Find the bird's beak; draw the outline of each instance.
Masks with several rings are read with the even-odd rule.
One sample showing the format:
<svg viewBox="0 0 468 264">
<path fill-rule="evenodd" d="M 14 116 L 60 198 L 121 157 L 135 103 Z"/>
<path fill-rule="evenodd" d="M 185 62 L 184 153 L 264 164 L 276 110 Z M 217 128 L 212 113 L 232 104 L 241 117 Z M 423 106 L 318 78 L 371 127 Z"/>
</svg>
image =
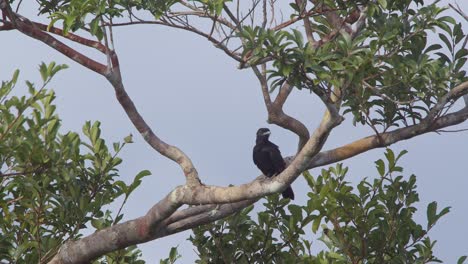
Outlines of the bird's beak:
<svg viewBox="0 0 468 264">
<path fill-rule="evenodd" d="M 267 131 L 263 133 L 262 135 L 266 136 L 264 135 L 269 135 L 272 133 L 269 131 Z"/>
</svg>

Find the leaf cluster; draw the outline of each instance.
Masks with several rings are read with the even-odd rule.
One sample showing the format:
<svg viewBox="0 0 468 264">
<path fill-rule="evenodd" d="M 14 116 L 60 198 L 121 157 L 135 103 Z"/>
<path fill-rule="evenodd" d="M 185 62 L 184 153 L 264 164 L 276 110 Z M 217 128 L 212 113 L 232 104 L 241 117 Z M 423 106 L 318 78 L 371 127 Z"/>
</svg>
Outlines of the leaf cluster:
<svg viewBox="0 0 468 264">
<path fill-rule="evenodd" d="M 384 131 L 393 126 L 406 126 L 419 122 L 436 102 L 451 89 L 467 79 L 465 67 L 468 53 L 465 48 L 467 38 L 462 26 L 451 17 L 442 15 L 447 8 L 439 7 L 437 2 L 425 5 L 422 1 L 382 1 L 373 2 L 346 3 L 342 1 L 327 1 L 327 7 L 335 11 L 344 20 L 358 7 L 365 8 L 366 18 L 364 25 L 357 34 L 347 31 L 343 27 L 340 31 L 326 19 L 325 13 L 313 16 L 309 19 L 313 27 L 315 42 L 308 41 L 303 31 L 293 28 L 278 30 L 266 29 L 259 26 L 245 26 L 239 35 L 243 40 L 243 56 L 249 58 L 249 63 L 254 65 L 268 58 L 272 61 L 268 77 L 271 82 L 272 90 L 282 85 L 286 80 L 299 89 L 308 89 L 325 101 L 329 101 L 334 95 L 340 97 L 346 113 L 352 113 L 355 124 L 359 123 L 381 127 Z M 438 32 L 439 43 L 429 43 L 434 31 Z M 295 16 L 299 16 L 300 8 L 294 5 Z M 311 11 L 319 12 L 320 5 L 316 5 Z"/>
<path fill-rule="evenodd" d="M 18 80 L 19 71 L 15 72 L 11 80 L 2 82 L 0 91 L 0 260 L 12 263 L 45 263 L 53 257 L 61 245 L 67 241 L 81 238 L 83 229 L 92 227 L 99 229 L 112 225 L 120 221 L 123 216 L 120 211 L 113 217 L 110 211 L 103 209 L 121 196 L 126 200 L 131 193 L 141 182 L 142 177 L 149 175 L 149 171 L 143 171 L 138 174 L 133 183 L 129 185 L 120 180 L 117 167 L 122 161 L 117 155 L 125 144 L 114 143 L 112 152 L 101 137 L 100 122 L 87 122 L 83 127 L 84 138 L 74 132 L 60 133 L 61 120 L 56 113 L 55 96 L 54 91 L 45 89 L 52 77 L 67 66 L 53 63 L 47 65 L 43 63 L 39 68 L 43 83 L 38 89 L 32 82 L 26 82 L 30 94 L 19 97 L 10 95 Z M 106 255 L 106 263 L 115 263 L 127 259 L 138 259 L 141 254 L 134 247 Z"/>
<path fill-rule="evenodd" d="M 441 7 L 438 1 L 429 4 L 419 0 L 381 0 L 377 1 L 326 1 L 310 2 L 305 6 L 295 2 L 290 4 L 291 19 L 307 19 L 313 33 L 308 37 L 302 27 L 295 26 L 267 28 L 265 23 L 258 24 L 253 17 L 258 5 L 253 5 L 251 24 L 244 21 L 229 21 L 237 26 L 222 43 L 235 35 L 239 40 L 242 58 L 251 66 L 267 62 L 268 76 L 271 92 L 287 81 L 298 89 L 306 89 L 320 97 L 326 104 L 337 100 L 344 109 L 342 113 L 352 115 L 353 123 L 371 126 L 375 130 L 384 132 L 393 127 L 408 126 L 420 122 L 441 97 L 457 85 L 467 80 L 466 71 L 467 52 L 465 48 L 468 38 L 462 27 L 454 18 L 444 15 L 445 7 Z M 152 13 L 155 22 L 172 25 L 177 16 L 180 27 L 192 31 L 202 31 L 197 24 L 186 17 L 182 19 L 171 9 L 178 10 L 177 1 L 119 0 L 110 1 L 104 0 L 68 0 L 42 1 L 40 12 L 50 14 L 50 26 L 60 21 L 66 34 L 70 31 L 85 29 L 100 40 L 105 36 L 105 26 L 111 24 L 113 18 L 129 17 L 131 23 L 136 18 L 135 11 Z M 192 2 L 200 16 L 230 18 L 232 13 L 223 13 L 228 0 L 198 0 Z M 354 28 L 352 16 L 364 18 L 359 29 Z M 327 16 L 331 11 L 342 25 L 332 23 Z M 448 111 L 454 104 L 450 101 L 443 110 Z M 217 27 L 214 23 L 211 32 Z M 439 39 L 431 43 L 435 37 Z"/>
</svg>

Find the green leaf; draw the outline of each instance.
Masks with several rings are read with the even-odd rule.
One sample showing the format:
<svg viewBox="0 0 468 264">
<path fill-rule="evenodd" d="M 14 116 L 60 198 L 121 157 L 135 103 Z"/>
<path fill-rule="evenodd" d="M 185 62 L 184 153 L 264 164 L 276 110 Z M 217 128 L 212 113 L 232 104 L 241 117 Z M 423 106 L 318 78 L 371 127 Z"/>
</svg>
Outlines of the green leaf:
<svg viewBox="0 0 468 264">
<path fill-rule="evenodd" d="M 129 135 L 124 138 L 124 142 L 127 143 L 133 143 L 133 137 L 131 133 L 130 135 Z"/>
<path fill-rule="evenodd" d="M 119 142 L 114 142 L 113 144 L 113 148 L 115 152 L 116 152 L 120 151 L 121 147 Z"/>
<path fill-rule="evenodd" d="M 443 47 L 439 44 L 434 44 L 432 45 L 431 45 L 427 48 L 426 49 L 424 52 L 424 53 L 428 53 L 428 52 L 441 49 Z"/>
<path fill-rule="evenodd" d="M 91 225 L 98 230 L 102 229 L 104 226 L 103 220 L 101 219 L 92 219 L 91 221 Z"/>
<path fill-rule="evenodd" d="M 440 33 L 438 35 L 440 39 L 444 42 L 446 46 L 450 51 L 451 52 L 453 52 L 453 49 L 451 41 L 444 35 L 445 34 Z"/>
<path fill-rule="evenodd" d="M 380 159 L 375 162 L 378 172 L 382 178 L 385 174 L 385 162 L 384 164 L 383 160 Z"/>
<path fill-rule="evenodd" d="M 385 155 L 388 161 L 389 165 L 389 167 L 393 167 L 395 163 L 395 156 L 393 151 L 389 148 L 387 148 L 386 151 Z"/>
<path fill-rule="evenodd" d="M 304 171 L 302 174 L 306 180 L 308 184 L 309 187 L 313 188 L 314 184 L 315 186 L 315 181 L 313 177 L 310 173 L 309 171 Z"/>
<path fill-rule="evenodd" d="M 126 192 L 126 196 L 128 197 L 141 183 L 142 181 L 140 180 L 144 177 L 151 175 L 151 172 L 148 170 L 142 170 L 144 171 L 140 171 L 135 177 L 133 181 L 128 187 L 129 187 Z"/>
<path fill-rule="evenodd" d="M 313 221 L 312 228 L 312 232 L 315 234 L 317 231 L 320 225 L 322 219 L 322 215 L 321 217 L 320 215 L 316 217 Z"/>
<path fill-rule="evenodd" d="M 444 16 L 437 19 L 437 20 L 441 22 L 447 22 L 452 24 L 456 24 L 456 21 L 453 17 L 449 16 Z"/>
<path fill-rule="evenodd" d="M 331 252 L 328 252 L 328 256 L 333 259 L 344 261 L 346 260 L 346 257 L 341 254 L 338 253 L 333 251 L 329 251 Z"/>
<path fill-rule="evenodd" d="M 151 175 L 151 172 L 148 170 L 143 170 L 141 171 L 135 176 L 134 181 L 140 180 L 144 177 Z"/>
<path fill-rule="evenodd" d="M 100 123 L 99 121 L 95 121 L 92 126 L 91 129 L 90 138 L 93 143 L 96 143 L 98 140 L 100 136 L 101 132 L 100 127 Z"/>
<path fill-rule="evenodd" d="M 427 218 L 428 222 L 427 227 L 428 229 L 435 223 L 436 219 L 437 202 L 434 201 L 430 203 L 427 208 Z"/>
<path fill-rule="evenodd" d="M 302 221 L 303 217 L 302 214 L 302 210 L 300 206 L 294 204 L 290 204 L 288 207 L 288 208 L 291 213 L 293 217 L 296 221 Z"/>
<path fill-rule="evenodd" d="M 382 8 L 386 9 L 387 7 L 387 1 L 385 0 L 378 0 L 379 5 L 383 7 Z"/>
<path fill-rule="evenodd" d="M 443 216 L 449 213 L 450 212 L 450 208 L 452 207 L 445 207 L 445 208 L 441 210 L 441 211 L 437 216 L 437 220 L 441 218 Z"/>
<path fill-rule="evenodd" d="M 172 264 L 173 263 L 179 258 L 178 250 L 177 247 L 172 247 L 170 251 L 169 258 Z"/>
<path fill-rule="evenodd" d="M 409 152 L 406 150 L 402 150 L 398 155 L 396 159 L 397 162 L 402 156 L 403 156 Z"/>
<path fill-rule="evenodd" d="M 39 66 L 39 71 L 42 79 L 44 83 L 45 82 L 46 82 L 49 77 L 48 72 L 48 68 L 43 61 Z"/>
<path fill-rule="evenodd" d="M 460 49 L 460 50 L 456 52 L 455 56 L 455 60 L 457 60 L 468 55 L 468 50 L 466 49 Z"/>
<path fill-rule="evenodd" d="M 13 74 L 11 82 L 14 84 L 15 82 L 16 84 L 20 71 L 17 69 L 16 69 Z"/>
<path fill-rule="evenodd" d="M 31 249 L 37 246 L 37 242 L 35 241 L 26 241 L 18 246 L 14 252 L 14 259 L 19 260 L 20 256 L 24 255 L 22 254 L 24 253 L 30 249 Z"/>
<path fill-rule="evenodd" d="M 457 264 L 463 264 L 467 258 L 468 256 L 464 255 L 466 256 L 462 256 L 458 259 Z"/>
</svg>

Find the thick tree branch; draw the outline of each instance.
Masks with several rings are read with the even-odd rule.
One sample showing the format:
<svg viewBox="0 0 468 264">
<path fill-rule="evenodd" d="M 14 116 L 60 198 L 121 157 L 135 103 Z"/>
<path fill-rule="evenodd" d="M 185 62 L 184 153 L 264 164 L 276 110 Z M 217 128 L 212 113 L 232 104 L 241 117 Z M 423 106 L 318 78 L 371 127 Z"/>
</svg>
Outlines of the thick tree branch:
<svg viewBox="0 0 468 264">
<path fill-rule="evenodd" d="M 308 170 L 314 168 L 330 164 L 344 160 L 373 149 L 386 147 L 395 143 L 405 140 L 430 132 L 462 123 L 468 119 L 468 108 L 464 108 L 464 109 L 444 116 L 436 119 L 433 123 L 432 126 L 424 128 L 424 125 L 420 124 L 415 125 L 395 130 L 391 132 L 381 133 L 380 137 L 376 135 L 363 138 L 338 148 L 322 152 L 316 155 L 311 161 L 308 166 Z"/>
<path fill-rule="evenodd" d="M 172 204 L 167 198 L 160 202 L 149 211 L 145 216 L 119 224 L 97 232 L 89 236 L 77 241 L 69 242 L 62 247 L 54 258 L 48 263 L 53 264 L 87 263 L 107 253 L 133 245 L 149 241 L 180 232 L 208 223 L 221 219 L 234 213 L 254 203 L 257 199 L 222 205 L 218 206 L 210 205 L 205 205 L 189 208 L 176 212 L 169 218 L 169 213 L 174 211 L 175 206 L 170 208 L 162 208 L 166 204 Z M 160 214 L 161 210 L 166 214 Z M 150 221 L 154 221 L 150 227 Z"/>
<path fill-rule="evenodd" d="M 468 82 L 464 82 L 448 92 L 445 96 L 442 97 L 426 118 L 425 118 L 418 124 L 402 128 L 389 132 L 363 138 L 338 148 L 322 152 L 316 155 L 312 160 L 308 166 L 308 169 L 326 165 L 344 160 L 372 149 L 386 147 L 397 142 L 415 137 L 429 132 L 433 132 L 438 130 L 444 128 L 462 123 L 468 119 L 468 108 L 466 105 L 462 110 L 439 117 L 437 115 L 445 104 L 451 100 L 455 100 L 468 93 Z"/>
<path fill-rule="evenodd" d="M 167 226 L 163 226 L 159 231 L 158 237 L 161 237 L 184 231 L 201 225 L 210 223 L 228 216 L 235 213 L 252 204 L 259 200 L 254 198 L 253 200 L 249 200 L 217 206 L 208 212 L 193 215 L 168 224 Z"/>
<path fill-rule="evenodd" d="M 265 104 L 268 110 L 271 107 L 272 101 L 270 97 L 270 95 L 267 80 L 265 75 L 260 72 L 256 66 L 253 66 L 252 69 L 260 83 L 260 85 Z"/>
<path fill-rule="evenodd" d="M 296 178 L 303 170 L 325 165 L 345 159 L 374 148 L 383 147 L 425 133 L 438 129 L 458 124 L 468 119 L 468 107 L 456 112 L 436 119 L 430 128 L 423 129 L 424 126 L 420 124 L 381 134 L 383 140 L 379 140 L 376 136 L 367 137 L 342 147 L 314 155 L 319 149 L 333 127 L 339 119 L 325 119 L 306 145 L 283 173 L 271 180 L 267 179 L 262 185 L 263 177 L 245 185 L 230 187 L 198 186 L 190 188 L 186 186 L 178 187 L 163 200 L 156 205 L 143 217 L 120 224 L 98 232 L 64 247 L 51 263 L 81 263 L 81 260 L 90 260 L 111 251 L 131 245 L 144 242 L 165 236 L 220 219 L 252 204 L 256 199 L 246 200 L 225 204 L 219 206 L 207 205 L 185 209 L 170 216 L 184 200 L 209 204 L 214 202 L 219 203 L 239 200 L 244 197 L 258 197 L 259 188 L 263 186 L 262 195 L 280 191 Z M 109 239 L 106 243 L 102 243 L 103 239 Z M 102 245 L 98 249 L 95 245 Z M 100 253 L 94 252 L 99 249 Z M 116 243 L 107 243 L 112 241 Z"/>
<path fill-rule="evenodd" d="M 274 101 L 274 105 L 281 108 L 283 107 L 286 101 L 293 89 L 293 87 L 291 86 L 287 80 L 286 80 L 279 90 L 279 92 Z"/>
<path fill-rule="evenodd" d="M 153 233 L 161 222 L 169 217 L 181 204 L 174 200 L 171 193 L 151 208 L 145 216 L 119 224 L 113 226 L 96 232 L 88 236 L 76 241 L 69 241 L 62 246 L 54 257 L 49 263 L 54 264 L 83 263 L 89 263 L 93 260 L 107 253 L 133 245 L 149 241 L 154 237 Z"/>
</svg>

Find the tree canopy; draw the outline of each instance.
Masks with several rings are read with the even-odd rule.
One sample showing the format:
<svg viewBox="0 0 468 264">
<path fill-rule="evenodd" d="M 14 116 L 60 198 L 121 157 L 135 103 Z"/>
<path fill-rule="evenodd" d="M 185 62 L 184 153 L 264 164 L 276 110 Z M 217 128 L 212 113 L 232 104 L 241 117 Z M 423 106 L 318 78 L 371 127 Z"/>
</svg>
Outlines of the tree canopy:
<svg viewBox="0 0 468 264">
<path fill-rule="evenodd" d="M 412 220 L 411 204 L 418 200 L 414 190 L 414 176 L 408 179 L 387 177 L 398 159 L 387 149 L 388 168 L 377 161 L 379 176 L 375 182 L 362 181 L 353 193 L 344 177 L 346 170 L 338 165 L 333 171 L 324 170 L 318 178 L 309 176 L 307 170 L 339 162 L 375 148 L 380 148 L 430 132 L 443 133 L 446 128 L 465 122 L 468 117 L 467 95 L 468 87 L 466 68 L 468 38 L 460 21 L 468 19 L 460 8 L 451 7 L 461 15 L 456 19 L 443 13 L 447 9 L 438 2 L 380 0 L 376 1 L 294 1 L 288 4 L 276 1 L 231 1 L 219 0 L 185 1 L 63 0 L 51 1 L 37 0 L 38 17 L 22 16 L 23 9 L 31 6 L 19 1 L 0 0 L 0 31 L 13 30 L 37 40 L 105 78 L 114 89 L 118 102 L 142 137 L 156 152 L 178 164 L 186 182 L 170 191 L 141 217 L 123 222 L 120 212 L 114 215 L 102 208 L 122 196 L 125 201 L 149 172 L 143 170 L 130 185 L 118 180 L 116 170 L 120 160 L 116 155 L 124 145 L 133 141 L 129 137 L 109 148 L 100 136 L 99 122 L 84 124 L 84 139 L 74 132 L 59 132 L 60 120 L 54 113 L 53 92 L 45 88 L 52 77 L 65 66 L 52 63 L 39 66 L 43 82 L 39 88 L 28 81 L 29 95 L 18 97 L 9 95 L 17 80 L 18 73 L 2 84 L 1 154 L 2 222 L 2 244 L 11 249 L 0 251 L 1 256 L 10 261 L 65 263 L 87 262 L 106 256 L 109 261 L 137 262 L 139 255 L 135 245 L 197 227 L 193 241 L 200 246 L 200 239 L 208 239 L 218 246 L 216 229 L 221 224 L 213 223 L 211 238 L 200 231 L 202 226 L 238 212 L 233 218 L 252 223 L 254 227 L 244 232 L 269 232 L 267 228 L 257 230 L 247 214 L 248 208 L 262 197 L 280 192 L 302 175 L 307 178 L 312 191 L 309 195 L 312 206 L 288 206 L 291 215 L 268 215 L 279 221 L 290 221 L 291 228 L 312 222 L 314 231 L 324 217 L 334 226 L 331 232 L 322 230 L 332 253 L 336 249 L 351 263 L 379 260 L 378 251 L 358 252 L 357 241 L 364 236 L 376 236 L 388 228 L 385 224 L 395 220 L 384 213 L 395 212 L 402 227 L 396 244 L 384 248 L 394 253 L 409 250 L 406 260 L 427 262 L 433 259 L 430 240 L 426 240 L 426 232 Z M 235 186 L 213 186 L 203 180 L 189 156 L 179 148 L 156 135 L 126 91 L 118 53 L 114 44 L 114 30 L 118 27 L 133 27 L 141 24 L 169 27 L 190 32 L 202 37 L 238 63 L 238 68 L 252 70 L 257 78 L 267 112 L 269 122 L 297 135 L 297 153 L 286 158 L 287 167 L 279 176 L 269 179 L 261 176 L 246 184 Z M 283 108 L 290 94 L 298 90 L 307 90 L 322 102 L 324 111 L 318 127 L 310 131 L 310 125 L 285 112 Z M 328 150 L 322 149 L 334 128 L 341 125 L 346 118 L 357 127 L 365 126 L 373 130 L 371 135 Z M 354 209 L 354 217 L 335 220 L 334 207 L 327 200 L 343 202 L 344 211 Z M 437 212 L 435 203 L 428 207 L 428 230 L 447 209 Z M 274 198 L 268 198 L 267 208 L 273 206 L 283 213 L 285 205 Z M 80 232 L 88 222 L 101 231 L 85 236 Z M 375 220 L 368 215 L 367 203 L 378 212 Z M 290 248 L 308 246 L 306 242 L 300 245 L 285 245 Z M 259 214 L 258 225 L 263 226 L 265 221 Z M 437 36 L 437 43 L 430 41 L 430 36 Z M 352 240 L 340 239 L 346 233 Z M 320 214 L 311 216 L 314 208 Z M 350 220 L 357 221 L 347 228 Z M 103 61 L 95 52 L 105 56 Z M 380 196 L 377 204 L 371 201 Z M 278 231 L 284 226 L 276 224 Z"/>
</svg>

